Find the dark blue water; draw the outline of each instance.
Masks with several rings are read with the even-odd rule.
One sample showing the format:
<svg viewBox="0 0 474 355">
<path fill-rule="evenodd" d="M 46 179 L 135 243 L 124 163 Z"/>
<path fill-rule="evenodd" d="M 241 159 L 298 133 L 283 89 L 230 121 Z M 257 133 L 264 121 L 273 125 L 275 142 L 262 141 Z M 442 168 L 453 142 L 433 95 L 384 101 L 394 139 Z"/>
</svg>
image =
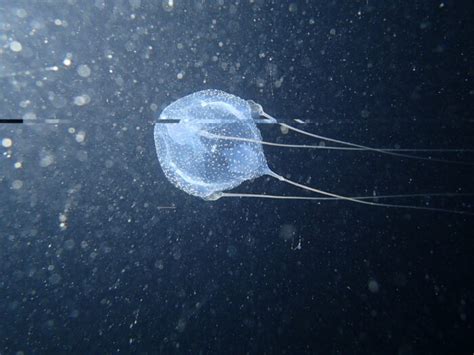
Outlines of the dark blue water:
<svg viewBox="0 0 474 355">
<path fill-rule="evenodd" d="M 288 119 L 297 118 L 312 121 L 305 129 L 327 136 L 376 147 L 473 148 L 473 5 L 470 1 L 353 2 L 208 1 L 0 1 L 0 118 L 58 119 L 62 124 L 0 125 L 0 354 L 88 353 L 283 354 L 382 354 L 469 353 L 473 351 L 473 216 L 370 207 L 344 202 L 316 202 L 231 199 L 207 202 L 179 191 L 165 179 L 155 154 L 152 122 L 164 107 L 185 94 L 212 87 L 261 103 L 271 116 Z M 332 192 L 349 195 L 438 192 L 472 192 L 473 167 L 405 160 L 369 153 L 264 149 L 271 169 L 291 179 Z M 261 178 L 238 187 L 239 192 L 308 195 L 273 179 Z M 422 198 L 402 202 L 472 211 L 472 198 Z M 261 134 L 270 141 L 312 144 L 316 142 L 291 133 L 284 135 L 274 126 L 264 127 Z M 473 160 L 473 154 L 448 158 Z"/>
</svg>

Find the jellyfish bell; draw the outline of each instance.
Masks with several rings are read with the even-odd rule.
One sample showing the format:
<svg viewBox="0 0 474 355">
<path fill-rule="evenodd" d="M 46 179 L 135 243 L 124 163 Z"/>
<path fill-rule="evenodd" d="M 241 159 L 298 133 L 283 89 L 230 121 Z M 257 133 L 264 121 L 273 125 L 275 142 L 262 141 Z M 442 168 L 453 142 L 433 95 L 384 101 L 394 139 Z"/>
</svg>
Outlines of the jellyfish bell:
<svg viewBox="0 0 474 355">
<path fill-rule="evenodd" d="M 155 124 L 154 132 L 155 144 L 159 161 L 167 179 L 178 188 L 192 195 L 210 200 L 214 193 L 232 189 L 245 181 L 268 174 L 269 170 L 263 150 L 262 145 L 253 143 L 262 140 L 261 134 L 251 116 L 251 111 L 247 102 L 235 96 L 216 90 L 205 90 L 187 96 L 174 102 L 163 110 L 158 121 L 169 120 L 178 120 L 177 124 Z M 216 139 L 220 134 L 241 139 L 235 140 Z"/>
</svg>

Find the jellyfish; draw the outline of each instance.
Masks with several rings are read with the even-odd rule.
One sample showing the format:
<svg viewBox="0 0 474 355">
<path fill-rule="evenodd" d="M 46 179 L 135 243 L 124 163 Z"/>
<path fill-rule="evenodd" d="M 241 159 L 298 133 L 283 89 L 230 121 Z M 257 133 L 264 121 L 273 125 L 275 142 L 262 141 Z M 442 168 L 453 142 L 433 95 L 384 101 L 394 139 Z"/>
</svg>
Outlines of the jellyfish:
<svg viewBox="0 0 474 355">
<path fill-rule="evenodd" d="M 190 195 L 211 201 L 226 197 L 247 197 L 312 200 L 331 199 L 343 200 L 371 206 L 403 208 L 471 214 L 469 211 L 460 211 L 433 207 L 375 202 L 374 199 L 438 195 L 451 196 L 465 196 L 470 194 L 422 194 L 371 196 L 346 196 L 305 185 L 289 179 L 271 169 L 268 164 L 263 147 L 272 146 L 287 148 L 316 149 L 343 149 L 371 151 L 397 157 L 455 164 L 474 165 L 473 162 L 431 158 L 419 155 L 420 152 L 433 151 L 428 149 L 386 149 L 374 148 L 331 138 L 312 133 L 276 119 L 265 112 L 260 104 L 219 90 L 210 89 L 196 92 L 179 99 L 168 106 L 161 113 L 154 126 L 154 141 L 159 162 L 165 176 L 174 186 Z M 279 196 L 263 194 L 246 194 L 235 192 L 229 192 L 245 181 L 255 179 L 265 175 L 321 196 Z M 257 125 L 263 124 L 278 125 L 299 134 L 326 141 L 337 145 L 330 146 L 289 144 L 284 144 L 264 141 Z M 451 149 L 438 151 L 467 151 Z"/>
</svg>

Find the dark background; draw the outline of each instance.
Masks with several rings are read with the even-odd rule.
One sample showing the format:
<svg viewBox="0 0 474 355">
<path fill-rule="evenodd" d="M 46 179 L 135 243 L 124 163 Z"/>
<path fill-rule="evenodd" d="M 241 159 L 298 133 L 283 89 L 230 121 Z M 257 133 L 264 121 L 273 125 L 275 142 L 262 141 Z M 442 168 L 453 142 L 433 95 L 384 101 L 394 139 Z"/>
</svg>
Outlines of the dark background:
<svg viewBox="0 0 474 355">
<path fill-rule="evenodd" d="M 168 103 L 194 91 L 212 87 L 261 103 L 267 112 L 279 118 L 299 118 L 311 122 L 303 128 L 327 136 L 376 147 L 473 148 L 473 33 L 474 3 L 470 1 L 370 1 L 173 1 L 12 1 L 0 0 L 0 117 L 9 118 L 60 119 L 60 125 L 0 126 L 0 139 L 11 138 L 13 147 L 0 146 L 0 352 L 5 354 L 54 353 L 225 353 L 412 354 L 441 353 L 460 354 L 473 352 L 473 216 L 370 207 L 344 202 L 317 202 L 228 199 L 208 203 L 179 191 L 166 180 L 157 161 L 153 139 L 153 120 Z M 401 159 L 364 152 L 305 151 L 264 148 L 271 169 L 294 180 L 338 194 L 355 195 L 438 192 L 472 192 L 473 167 Z M 241 192 L 307 195 L 272 178 L 261 178 L 236 188 Z M 420 198 L 396 202 L 472 211 L 472 198 Z M 294 134 L 283 135 L 275 125 L 261 128 L 264 139 L 277 142 L 320 143 Z M 440 156 L 473 161 L 473 154 Z M 81 65 L 88 65 L 90 76 L 79 76 Z M 23 44 L 19 53 L 10 49 L 14 40 Z M 89 97 L 91 101 L 79 106 L 76 97 Z"/>
</svg>

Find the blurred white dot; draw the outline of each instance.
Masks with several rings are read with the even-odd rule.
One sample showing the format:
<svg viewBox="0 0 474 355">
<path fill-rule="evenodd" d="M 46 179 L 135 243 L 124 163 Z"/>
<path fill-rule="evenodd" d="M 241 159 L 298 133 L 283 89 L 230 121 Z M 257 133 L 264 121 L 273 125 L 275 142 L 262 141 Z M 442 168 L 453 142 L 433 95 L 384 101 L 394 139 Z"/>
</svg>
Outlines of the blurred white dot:
<svg viewBox="0 0 474 355">
<path fill-rule="evenodd" d="M 31 101 L 29 100 L 22 100 L 19 105 L 20 105 L 20 107 L 24 108 L 28 107 L 31 103 Z"/>
<path fill-rule="evenodd" d="M 76 135 L 75 140 L 79 143 L 80 143 L 84 142 L 86 134 L 84 131 L 79 131 Z"/>
<path fill-rule="evenodd" d="M 74 104 L 78 106 L 82 106 L 88 104 L 90 101 L 90 96 L 86 94 L 82 95 L 80 95 L 75 97 L 74 100 Z"/>
<path fill-rule="evenodd" d="M 14 180 L 12 183 L 12 187 L 14 190 L 18 190 L 22 188 L 23 186 L 23 182 L 20 180 Z"/>
<path fill-rule="evenodd" d="M 45 68 L 46 71 L 55 71 L 53 72 L 59 71 L 59 67 L 57 66 L 53 66 Z M 40 86 L 40 82 L 42 84 L 40 80 L 38 83 L 37 81 L 37 85 Z"/>
<path fill-rule="evenodd" d="M 162 5 L 164 10 L 168 12 L 172 11 L 173 10 L 175 5 L 174 0 L 162 0 Z"/>
<path fill-rule="evenodd" d="M 36 114 L 33 112 L 27 112 L 23 115 L 23 119 L 26 121 L 31 120 L 36 120 L 37 118 Z"/>
<path fill-rule="evenodd" d="M 18 169 L 22 167 L 22 163 L 20 162 L 16 162 L 14 165 L 15 168 Z"/>
<path fill-rule="evenodd" d="M 177 74 L 177 79 L 181 80 L 182 78 L 183 80 L 184 75 L 184 74 L 185 73 L 181 72 Z"/>
<path fill-rule="evenodd" d="M 54 157 L 52 154 L 44 153 L 44 154 L 41 158 L 39 163 L 41 167 L 47 167 L 54 163 Z"/>
<path fill-rule="evenodd" d="M 13 142 L 10 138 L 6 138 L 2 139 L 2 146 L 6 148 L 10 148 L 12 146 Z"/>
<path fill-rule="evenodd" d="M 79 65 L 77 69 L 77 73 L 82 77 L 89 77 L 91 74 L 91 70 L 88 65 L 84 64 L 80 65 Z"/>
<path fill-rule="evenodd" d="M 16 14 L 19 18 L 23 18 L 27 17 L 28 14 L 27 14 L 26 10 L 19 8 L 21 9 L 16 10 Z"/>
<path fill-rule="evenodd" d="M 369 291 L 371 291 L 373 293 L 377 293 L 379 290 L 379 285 L 377 281 L 372 279 L 372 280 L 369 281 L 368 286 Z"/>
<path fill-rule="evenodd" d="M 14 52 L 20 52 L 22 50 L 22 46 L 20 42 L 16 41 L 12 41 L 10 44 L 10 50 L 12 50 Z"/>
<path fill-rule="evenodd" d="M 63 64 L 66 66 L 70 66 L 72 63 L 71 59 L 67 58 L 66 57 L 63 61 Z"/>
<path fill-rule="evenodd" d="M 72 250 L 74 248 L 75 244 L 74 240 L 70 239 L 69 239 L 64 242 L 64 246 L 66 250 Z"/>
</svg>

